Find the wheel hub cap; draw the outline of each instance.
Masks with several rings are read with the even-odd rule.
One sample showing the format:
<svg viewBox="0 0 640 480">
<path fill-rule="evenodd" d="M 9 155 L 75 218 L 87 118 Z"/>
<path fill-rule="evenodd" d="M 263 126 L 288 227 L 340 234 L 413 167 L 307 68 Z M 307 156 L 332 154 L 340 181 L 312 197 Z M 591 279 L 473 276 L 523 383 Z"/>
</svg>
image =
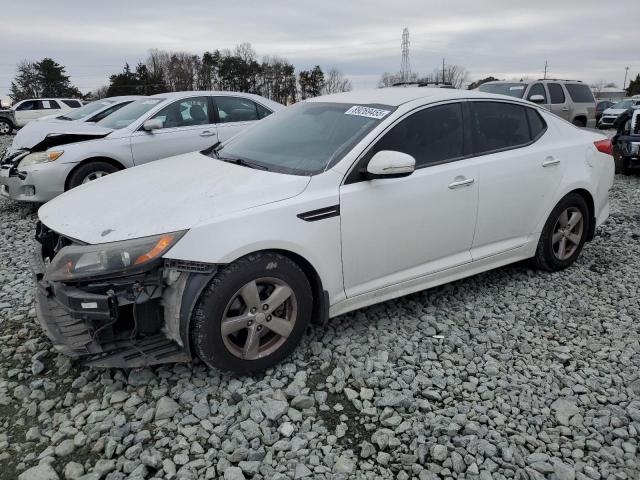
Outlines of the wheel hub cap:
<svg viewBox="0 0 640 480">
<path fill-rule="evenodd" d="M 560 214 L 555 224 L 552 236 L 552 247 L 555 257 L 560 260 L 566 260 L 575 254 L 581 243 L 584 231 L 584 219 L 580 210 L 575 207 L 569 207 Z"/>
</svg>

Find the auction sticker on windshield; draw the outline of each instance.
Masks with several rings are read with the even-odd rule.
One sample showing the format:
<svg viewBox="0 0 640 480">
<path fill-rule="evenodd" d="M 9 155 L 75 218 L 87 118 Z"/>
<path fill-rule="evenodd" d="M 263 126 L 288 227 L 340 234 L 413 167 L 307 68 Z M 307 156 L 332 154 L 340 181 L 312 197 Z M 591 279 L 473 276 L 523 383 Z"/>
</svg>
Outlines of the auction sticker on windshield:
<svg viewBox="0 0 640 480">
<path fill-rule="evenodd" d="M 346 111 L 345 114 L 350 115 L 355 115 L 360 116 L 377 119 L 382 119 L 391 112 L 386 110 L 362 106 L 353 106 Z"/>
</svg>

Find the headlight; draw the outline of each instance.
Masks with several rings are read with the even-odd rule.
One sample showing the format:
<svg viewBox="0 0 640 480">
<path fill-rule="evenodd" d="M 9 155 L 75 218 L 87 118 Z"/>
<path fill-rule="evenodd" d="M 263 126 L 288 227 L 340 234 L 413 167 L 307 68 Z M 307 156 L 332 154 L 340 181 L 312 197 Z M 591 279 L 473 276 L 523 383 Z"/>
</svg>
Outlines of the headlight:
<svg viewBox="0 0 640 480">
<path fill-rule="evenodd" d="M 47 152 L 40 152 L 32 153 L 24 157 L 19 163 L 18 168 L 22 168 L 27 166 L 54 161 L 58 159 L 65 151 L 49 151 Z"/>
<path fill-rule="evenodd" d="M 131 274 L 146 270 L 151 263 L 159 259 L 187 232 L 182 231 L 123 241 L 102 244 L 81 246 L 73 245 L 62 248 L 53 259 L 46 272 L 45 279 L 53 281 L 67 281 L 96 276 L 127 274 Z"/>
</svg>

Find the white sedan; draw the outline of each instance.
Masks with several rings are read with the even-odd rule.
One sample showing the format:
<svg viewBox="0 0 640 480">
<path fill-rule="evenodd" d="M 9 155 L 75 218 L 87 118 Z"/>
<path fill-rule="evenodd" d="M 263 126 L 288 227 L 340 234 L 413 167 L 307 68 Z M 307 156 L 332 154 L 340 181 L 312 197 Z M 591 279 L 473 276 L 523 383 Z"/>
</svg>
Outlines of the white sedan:
<svg viewBox="0 0 640 480">
<path fill-rule="evenodd" d="M 57 122 L 54 129 L 48 125 L 35 125 L 35 135 L 29 135 L 28 143 L 18 136 L 0 161 L 0 194 L 15 200 L 43 203 L 66 191 L 93 180 L 123 169 L 157 160 L 165 157 L 199 150 L 230 138 L 283 106 L 266 98 L 248 93 L 195 91 L 166 93 L 150 96 L 131 103 L 95 123 L 79 122 Z"/>
<path fill-rule="evenodd" d="M 170 361 L 187 361 L 196 356 L 213 368 L 245 373 L 268 369 L 294 351 L 310 321 L 320 322 L 346 312 L 525 259 L 548 271 L 567 269 L 608 216 L 614 168 L 610 141 L 600 134 L 582 130 L 534 104 L 502 96 L 446 89 L 404 88 L 352 92 L 311 99 L 281 111 L 220 146 L 164 160 L 113 175 L 60 196 L 39 210 L 38 247 L 33 264 L 38 286 L 37 314 L 42 325 L 60 352 L 86 357 L 92 365 L 130 367 Z"/>
</svg>

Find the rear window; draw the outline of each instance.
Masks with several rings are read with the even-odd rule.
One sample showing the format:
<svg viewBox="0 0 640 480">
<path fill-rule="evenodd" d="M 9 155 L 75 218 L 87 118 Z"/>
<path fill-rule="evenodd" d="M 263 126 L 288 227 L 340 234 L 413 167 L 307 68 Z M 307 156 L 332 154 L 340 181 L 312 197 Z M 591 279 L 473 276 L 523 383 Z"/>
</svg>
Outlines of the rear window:
<svg viewBox="0 0 640 480">
<path fill-rule="evenodd" d="M 474 150 L 475 155 L 515 148 L 530 143 L 531 136 L 525 107 L 508 103 L 494 102 L 471 102 L 471 126 Z"/>
<path fill-rule="evenodd" d="M 72 108 L 78 108 L 82 106 L 83 105 L 79 102 L 81 101 L 70 99 L 72 100 L 61 100 L 63 103 Z"/>
<path fill-rule="evenodd" d="M 575 103 L 593 103 L 596 102 L 590 89 L 587 85 L 583 84 L 572 84 L 568 83 L 564 85 L 568 91 L 571 98 Z"/>
</svg>

